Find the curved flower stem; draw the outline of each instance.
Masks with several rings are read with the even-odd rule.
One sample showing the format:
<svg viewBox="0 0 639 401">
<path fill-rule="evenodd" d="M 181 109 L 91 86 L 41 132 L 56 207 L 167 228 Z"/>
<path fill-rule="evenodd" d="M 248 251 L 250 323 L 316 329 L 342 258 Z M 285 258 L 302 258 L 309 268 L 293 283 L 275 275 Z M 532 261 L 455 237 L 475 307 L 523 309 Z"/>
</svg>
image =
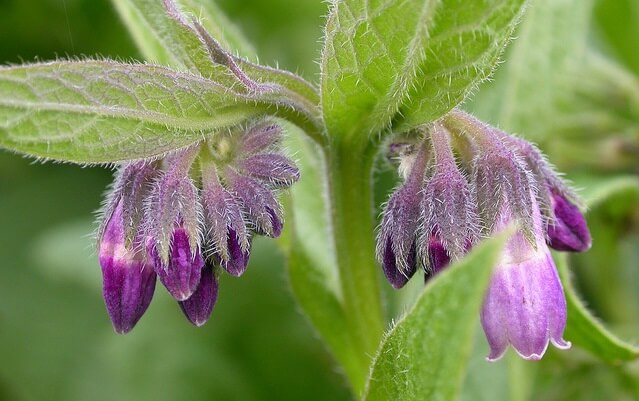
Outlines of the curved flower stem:
<svg viewBox="0 0 639 401">
<path fill-rule="evenodd" d="M 372 172 L 375 148 L 365 142 L 357 145 L 351 142 L 346 143 L 337 139 L 332 142 L 327 150 L 327 171 L 332 231 L 341 286 L 343 305 L 359 365 L 359 374 L 348 376 L 355 394 L 360 394 L 364 389 L 372 357 L 375 355 L 385 327 L 381 293 L 378 277 L 378 269 L 374 251 L 374 226 Z"/>
</svg>

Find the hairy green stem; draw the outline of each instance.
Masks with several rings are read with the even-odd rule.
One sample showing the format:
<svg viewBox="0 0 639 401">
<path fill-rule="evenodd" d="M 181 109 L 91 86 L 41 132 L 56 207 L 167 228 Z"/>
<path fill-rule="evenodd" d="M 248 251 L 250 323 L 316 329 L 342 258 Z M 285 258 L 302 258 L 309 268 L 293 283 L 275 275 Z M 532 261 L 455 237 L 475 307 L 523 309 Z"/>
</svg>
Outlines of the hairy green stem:
<svg viewBox="0 0 639 401">
<path fill-rule="evenodd" d="M 374 223 L 372 181 L 372 166 L 375 153 L 365 145 L 353 148 L 352 143 L 336 141 L 330 144 L 327 154 L 327 162 L 332 230 L 340 279 L 343 305 L 359 364 L 359 374 L 348 375 L 354 392 L 359 395 L 364 389 L 371 361 L 379 345 L 385 326 L 381 293 L 378 277 L 378 269 L 374 252 Z"/>
</svg>

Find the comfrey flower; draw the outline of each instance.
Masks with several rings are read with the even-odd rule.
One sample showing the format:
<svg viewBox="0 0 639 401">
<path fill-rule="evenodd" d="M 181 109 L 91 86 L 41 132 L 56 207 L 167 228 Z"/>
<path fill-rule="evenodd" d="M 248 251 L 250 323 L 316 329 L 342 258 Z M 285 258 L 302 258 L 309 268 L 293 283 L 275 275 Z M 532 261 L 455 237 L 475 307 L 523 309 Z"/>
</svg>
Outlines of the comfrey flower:
<svg viewBox="0 0 639 401">
<path fill-rule="evenodd" d="M 387 203 L 381 227 L 377 241 L 377 254 L 383 268 L 384 274 L 393 287 L 400 288 L 405 285 L 415 272 L 417 267 L 417 231 L 419 223 L 421 190 L 427 159 L 427 152 L 424 145 L 418 151 L 407 174 L 407 178 L 404 184 L 396 190 Z"/>
<path fill-rule="evenodd" d="M 423 138 L 413 144 L 400 143 L 389 147 L 392 152 L 399 149 L 400 171 L 407 171 L 405 182 L 392 195 L 384 210 L 377 243 L 378 258 L 390 283 L 398 288 L 404 285 L 420 265 L 427 279 L 464 255 L 480 238 L 489 236 L 513 222 L 519 223 L 519 231 L 509 240 L 494 274 L 482 307 L 481 320 L 491 349 L 488 359 L 494 361 L 501 357 L 509 344 L 525 359 L 541 359 L 550 341 L 558 348 L 567 349 L 571 344 L 563 339 L 567 316 L 565 296 L 549 248 L 566 251 L 584 251 L 590 247 L 591 238 L 576 195 L 562 180 L 535 146 L 488 125 L 459 110 L 453 110 L 448 116 L 425 129 Z"/>
<path fill-rule="evenodd" d="M 567 318 L 566 301 L 553 259 L 545 242 L 542 230 L 542 221 L 538 205 L 533 203 L 533 227 L 534 243 L 530 242 L 520 230 L 509 240 L 497 266 L 483 304 L 481 315 L 481 322 L 490 346 L 488 360 L 494 361 L 502 357 L 509 343 L 522 358 L 535 360 L 541 359 L 551 341 L 559 349 L 567 349 L 571 345 L 562 338 Z M 508 204 L 504 204 L 500 211 L 495 228 L 496 232 L 506 227 L 513 217 Z"/>
<path fill-rule="evenodd" d="M 275 193 L 299 180 L 299 171 L 294 163 L 280 153 L 281 127 L 268 122 L 259 122 L 246 129 L 240 127 L 169 155 L 162 160 L 134 162 L 120 166 L 105 206 L 103 222 L 99 232 L 99 258 L 103 274 L 105 303 L 116 332 L 125 333 L 131 330 L 146 310 L 152 298 L 157 278 L 176 300 L 189 321 L 196 326 L 204 325 L 212 311 L 218 295 L 218 266 L 235 276 L 242 276 L 248 264 L 252 234 L 279 237 L 283 226 L 282 210 Z"/>
</svg>

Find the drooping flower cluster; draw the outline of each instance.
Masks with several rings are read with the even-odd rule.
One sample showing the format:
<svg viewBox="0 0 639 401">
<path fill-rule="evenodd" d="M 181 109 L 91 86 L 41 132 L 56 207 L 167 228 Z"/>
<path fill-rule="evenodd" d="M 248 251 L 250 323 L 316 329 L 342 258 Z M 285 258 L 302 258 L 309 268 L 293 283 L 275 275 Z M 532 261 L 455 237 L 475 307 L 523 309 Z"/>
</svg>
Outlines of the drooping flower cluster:
<svg viewBox="0 0 639 401">
<path fill-rule="evenodd" d="M 558 275 L 548 247 L 564 251 L 580 252 L 588 249 L 592 241 L 576 195 L 561 179 L 534 145 L 490 126 L 459 110 L 454 110 L 444 119 L 428 128 L 425 137 L 410 145 L 391 144 L 391 152 L 399 153 L 400 171 L 405 177 L 403 184 L 392 194 L 384 210 L 377 243 L 377 255 L 388 281 L 396 288 L 402 287 L 421 266 L 427 279 L 465 254 L 481 239 L 501 230 L 515 220 L 519 223 L 519 230 L 508 242 L 494 274 L 482 308 L 481 319 L 491 350 L 488 359 L 495 360 L 501 357 L 509 344 L 525 359 L 541 359 L 549 342 L 562 349 L 571 345 L 562 338 L 566 322 L 566 302 Z"/>
<path fill-rule="evenodd" d="M 243 275 L 250 257 L 251 239 L 254 234 L 276 237 L 280 235 L 283 225 L 282 209 L 276 197 L 277 191 L 290 186 L 299 179 L 299 171 L 293 162 L 280 153 L 281 128 L 269 122 L 260 122 L 247 129 L 238 128 L 172 154 L 160 161 L 139 161 L 123 165 L 118 169 L 113 187 L 106 201 L 103 222 L 99 232 L 99 258 L 103 275 L 103 293 L 107 309 L 116 332 L 125 333 L 131 330 L 147 309 L 153 296 L 157 278 L 177 301 L 189 321 L 198 327 L 204 324 L 211 314 L 218 292 L 218 267 L 235 276 Z"/>
</svg>

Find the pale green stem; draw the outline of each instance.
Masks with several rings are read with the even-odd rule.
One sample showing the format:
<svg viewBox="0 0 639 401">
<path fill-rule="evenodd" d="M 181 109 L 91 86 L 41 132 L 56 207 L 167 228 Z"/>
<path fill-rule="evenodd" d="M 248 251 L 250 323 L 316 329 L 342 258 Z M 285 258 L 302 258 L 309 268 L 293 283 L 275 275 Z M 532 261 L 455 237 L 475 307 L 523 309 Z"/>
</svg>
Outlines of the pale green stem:
<svg viewBox="0 0 639 401">
<path fill-rule="evenodd" d="M 372 166 L 374 159 L 374 149 L 370 149 L 370 145 L 350 146 L 354 143 L 334 141 L 327 150 L 327 172 L 328 176 L 332 231 L 341 286 L 343 305 L 359 364 L 359 374 L 348 376 L 355 394 L 361 394 L 365 386 L 371 361 L 376 352 L 382 337 L 385 325 L 377 264 L 374 251 L 374 221 L 372 181 Z"/>
</svg>

